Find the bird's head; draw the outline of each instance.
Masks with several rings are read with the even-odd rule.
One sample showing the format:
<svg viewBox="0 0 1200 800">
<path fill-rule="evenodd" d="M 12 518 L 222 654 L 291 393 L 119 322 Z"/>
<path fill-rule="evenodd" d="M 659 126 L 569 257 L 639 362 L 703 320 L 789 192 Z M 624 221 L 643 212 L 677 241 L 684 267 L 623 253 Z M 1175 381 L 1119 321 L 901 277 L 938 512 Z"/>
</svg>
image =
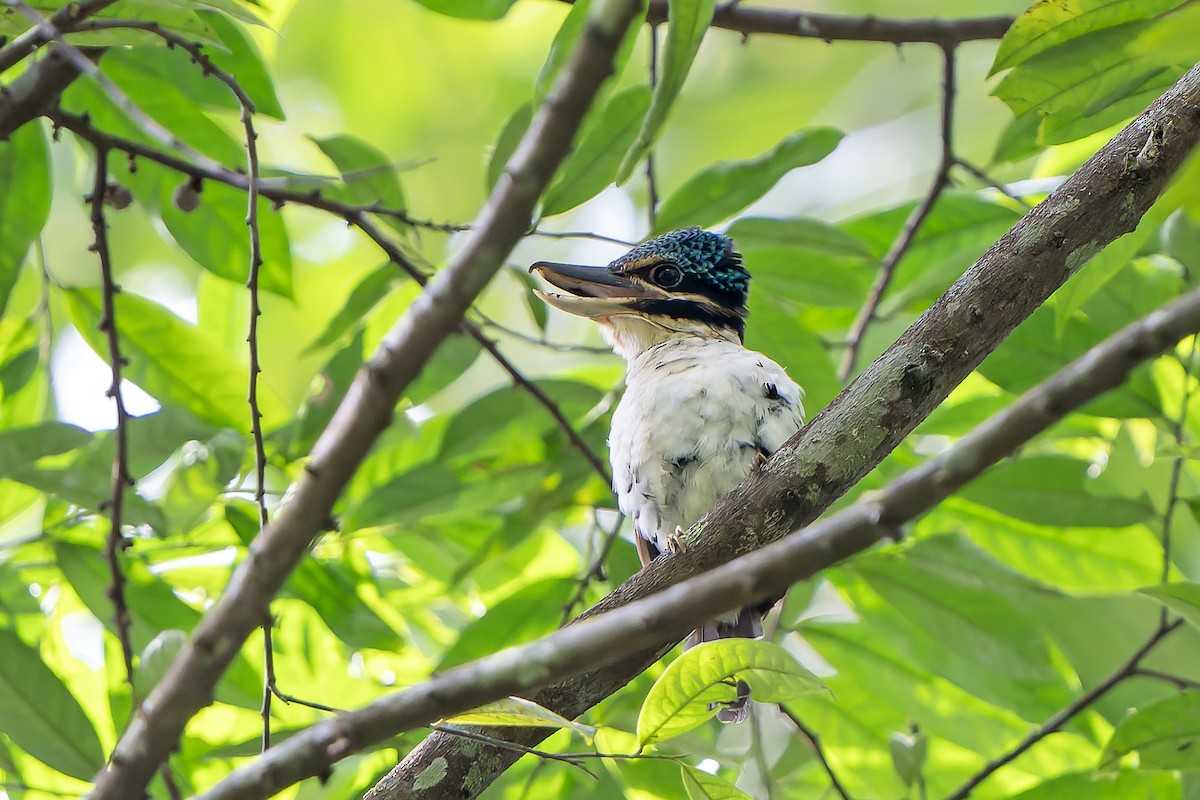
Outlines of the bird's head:
<svg viewBox="0 0 1200 800">
<path fill-rule="evenodd" d="M 711 330 L 722 335 L 735 334 L 739 342 L 743 335 L 750 276 L 728 237 L 693 227 L 667 233 L 646 241 L 604 267 L 585 266 L 537 261 L 530 268 L 563 293 L 538 292 L 544 300 L 563 311 L 591 318 L 612 330 L 637 319 L 666 330 L 679 329 L 681 325 L 694 330 Z"/>
</svg>

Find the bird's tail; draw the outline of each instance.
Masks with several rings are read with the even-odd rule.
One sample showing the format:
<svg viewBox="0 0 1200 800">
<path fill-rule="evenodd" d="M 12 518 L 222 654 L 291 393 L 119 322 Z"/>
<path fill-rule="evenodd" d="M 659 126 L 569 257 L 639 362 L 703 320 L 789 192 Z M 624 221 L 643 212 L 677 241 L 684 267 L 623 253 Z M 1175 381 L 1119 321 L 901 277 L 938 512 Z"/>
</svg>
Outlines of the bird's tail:
<svg viewBox="0 0 1200 800">
<path fill-rule="evenodd" d="M 746 607 L 732 615 L 707 621 L 689 635 L 683 646 L 684 651 L 704 642 L 727 638 L 760 638 L 763 634 L 760 610 L 754 607 Z M 750 688 L 746 682 L 738 681 L 736 687 L 736 698 L 732 702 L 720 704 L 716 719 L 724 723 L 740 723 L 747 719 L 750 709 Z"/>
</svg>

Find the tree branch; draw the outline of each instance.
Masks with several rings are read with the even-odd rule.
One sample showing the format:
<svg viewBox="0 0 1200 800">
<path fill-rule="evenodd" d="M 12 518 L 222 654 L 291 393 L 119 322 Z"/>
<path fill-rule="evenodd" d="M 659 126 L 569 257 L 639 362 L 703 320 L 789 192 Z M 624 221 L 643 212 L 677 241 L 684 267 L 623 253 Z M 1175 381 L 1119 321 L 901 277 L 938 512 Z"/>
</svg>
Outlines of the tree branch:
<svg viewBox="0 0 1200 800">
<path fill-rule="evenodd" d="M 52 45 L 43 58 L 33 64 L 12 83 L 5 87 L 0 87 L 0 141 L 5 140 L 15 131 L 37 117 L 48 112 L 56 105 L 61 94 L 81 73 L 79 69 L 66 54 L 60 45 Z M 104 48 L 81 48 L 86 56 L 94 61 L 99 59 L 104 53 Z"/>
<path fill-rule="evenodd" d="M 92 800 L 112 800 L 139 796 L 158 765 L 165 761 L 192 715 L 211 702 L 215 685 L 252 630 L 261 625 L 271 599 L 297 565 L 346 484 L 378 436 L 387 428 L 400 394 L 419 373 L 440 343 L 461 324 L 466 309 L 503 263 L 504 259 L 529 226 L 535 203 L 567 152 L 600 86 L 612 72 L 614 53 L 641 5 L 634 0 L 611 0 L 594 5 L 581 40 L 519 145 L 477 221 L 475 233 L 447 267 L 439 273 L 388 334 L 373 358 L 361 371 L 314 448 L 306 472 L 276 519 L 254 542 L 217 603 L 208 610 L 171 667 L 133 719 L 117 745 L 109 765 L 97 775 Z"/>
<path fill-rule="evenodd" d="M 904 222 L 900 232 L 880 263 L 879 272 L 867 298 L 848 335 L 846 351 L 839 369 L 839 377 L 843 382 L 852 375 L 867 328 L 875 319 L 880 304 L 900 261 L 910 248 L 917 234 L 943 192 L 949 185 L 950 170 L 956 162 L 952 144 L 953 112 L 956 89 L 955 70 L 955 52 L 952 47 L 943 48 L 943 85 L 940 120 L 941 157 L 935 176 L 926 194 Z"/>
<path fill-rule="evenodd" d="M 1106 678 L 1060 711 L 1049 720 L 1032 732 L 1005 754 L 990 761 L 979 771 L 946 798 L 946 800 L 965 800 L 977 786 L 999 769 L 1014 760 L 1046 737 L 1058 731 L 1068 722 L 1101 698 L 1127 678 L 1139 674 L 1141 661 L 1169 635 L 1185 623 L 1179 618 L 1170 623 L 1164 618 L 1149 637 L 1128 659 Z"/>
<path fill-rule="evenodd" d="M 570 675 L 583 675 L 536 694 L 537 702 L 576 716 L 615 680 L 602 665 L 616 663 L 622 670 L 633 657 L 649 663 L 701 620 L 773 595 L 879 540 L 900 524 L 923 513 L 1074 410 L 1125 381 L 1134 368 L 1200 328 L 1200 288 L 1124 328 L 1033 389 L 944 452 L 847 509 L 794 535 L 698 576 L 604 614 L 593 614 L 542 639 L 453 668 L 419 685 L 393 693 L 361 709 L 312 725 L 238 770 L 202 796 L 201 800 L 247 800 L 265 797 L 300 777 L 325 773 L 334 762 L 373 743 L 511 694 L 526 695 L 532 687 Z M 368 795 L 371 800 L 476 796 L 520 753 L 481 747 L 442 748 L 433 756 L 431 744 L 454 740 L 434 733 Z M 529 728 L 492 729 L 512 742 L 529 748 L 553 731 Z M 624 587 L 643 588 L 652 566 L 633 577 Z M 653 562 L 681 565 L 690 551 Z M 715 531 L 729 516 L 728 511 L 710 517 Z M 470 757 L 479 768 L 459 770 L 458 760 Z M 421 780 L 435 773 L 444 774 L 442 781 Z M 603 689 L 589 689 L 597 681 Z"/>
<path fill-rule="evenodd" d="M 966 41 L 1001 38 L 1013 22 L 1013 17 L 1006 16 L 954 19 L 933 18 L 923 19 L 897 19 L 804 12 L 785 9 L 761 8 L 730 2 L 717 6 L 711 26 L 739 32 L 745 36 L 753 34 L 768 34 L 820 39 L 826 42 L 842 40 L 882 42 L 898 45 L 908 43 L 931 43 L 948 49 Z M 668 0 L 651 0 L 648 11 L 648 20 L 652 25 L 667 21 Z"/>
<path fill-rule="evenodd" d="M 657 592 L 773 542 L 808 523 L 872 469 L 974 369 L 1014 327 L 1030 315 L 1057 287 L 1111 241 L 1133 229 L 1200 138 L 1200 68 L 1198 64 L 984 254 L 901 338 L 809 424 L 686 535 L 686 553 L 654 561 L 583 616 L 592 617 Z M 786 576 L 767 583 L 771 591 L 749 592 L 747 569 L 719 570 L 703 583 L 728 590 L 726 601 L 702 606 L 692 583 L 688 593 L 663 592 L 682 607 L 686 621 L 644 611 L 624 618 L 618 634 L 590 657 L 592 672 L 565 680 L 537 694 L 534 700 L 571 719 L 617 690 L 662 655 L 693 623 L 767 595 L 869 545 L 891 528 L 889 520 L 873 507 L 851 527 L 818 526 L 819 534 L 802 536 Z M 485 748 L 468 748 L 433 733 L 370 793 L 372 800 L 442 797 L 456 791 L 474 797 L 514 761 L 509 755 Z M 470 702 L 483 702 L 528 688 L 508 681 L 501 692 L 490 672 Z M 418 778 L 435 763 L 446 768 L 438 785 L 417 790 Z M 513 729 L 514 741 L 534 745 L 545 734 L 528 729 Z M 518 665 L 527 679 L 541 661 Z M 1132 154 L 1153 150 L 1153 158 L 1140 162 Z M 755 561 L 768 575 L 779 565 Z M 1154 149 L 1143 146 L 1162 137 L 1165 145 Z M 653 620 L 650 632 L 630 630 Z M 1073 408 L 1068 397 L 1054 408 Z M 772 559 L 784 552 L 772 548 Z"/>
</svg>

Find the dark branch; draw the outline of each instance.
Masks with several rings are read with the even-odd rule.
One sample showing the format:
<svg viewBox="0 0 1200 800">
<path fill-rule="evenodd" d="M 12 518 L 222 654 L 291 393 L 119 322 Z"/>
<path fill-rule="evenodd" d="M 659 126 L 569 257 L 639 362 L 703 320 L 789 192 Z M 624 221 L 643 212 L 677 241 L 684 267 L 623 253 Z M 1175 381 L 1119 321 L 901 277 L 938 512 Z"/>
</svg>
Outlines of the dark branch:
<svg viewBox="0 0 1200 800">
<path fill-rule="evenodd" d="M 785 9 L 761 8 L 726 2 L 715 10 L 712 27 L 728 29 L 745 35 L 768 34 L 820 39 L 826 42 L 842 40 L 880 42 L 898 45 L 908 43 L 932 43 L 947 49 L 967 41 L 1001 38 L 1014 21 L 1008 16 L 954 19 L 933 18 L 923 19 L 889 19 L 870 16 L 855 16 L 804 12 Z M 668 5 L 666 0 L 651 0 L 647 18 L 653 25 L 666 21 Z"/>
<path fill-rule="evenodd" d="M 107 175 L 107 149 L 97 148 L 95 154 L 95 168 L 92 192 L 88 198 L 94 241 L 90 249 L 97 254 L 101 269 L 103 310 L 99 328 L 106 338 L 111 379 L 106 395 L 113 400 L 116 414 L 115 445 L 110 495 L 106 502 L 110 517 L 110 527 L 105 543 L 105 554 L 111 581 L 106 593 L 113 604 L 113 623 L 121 648 L 126 670 L 126 679 L 131 687 L 134 681 L 133 646 L 130 632 L 131 618 L 124 591 L 126 582 L 119 555 L 130 543 L 122 532 L 125 491 L 133 484 L 128 461 L 128 427 L 129 415 L 125 405 L 122 389 L 122 368 L 127 363 L 122 354 L 115 306 L 116 296 L 120 290 L 115 280 L 108 238 L 104 206 L 109 187 Z"/>
<path fill-rule="evenodd" d="M 953 48 L 943 48 L 943 85 L 940 122 L 941 155 L 936 174 L 925 196 L 909 215 L 896 238 L 881 262 L 879 272 L 866 301 L 855 321 L 847 338 L 846 349 L 838 374 L 842 381 L 847 380 L 853 373 L 867 328 L 875 320 L 879 305 L 894 276 L 896 268 L 913 243 L 918 232 L 930 214 L 936 202 L 949 184 L 949 172 L 955 161 L 952 142 L 953 114 L 955 91 L 955 53 Z"/>
<path fill-rule="evenodd" d="M 851 800 L 850 796 L 841 784 L 828 761 L 820 744 L 819 736 L 814 731 L 804 724 L 802 720 L 783 704 L 779 704 L 777 709 L 788 718 L 800 735 L 804 738 L 818 760 L 830 781 L 831 787 L 843 800 Z"/>
</svg>

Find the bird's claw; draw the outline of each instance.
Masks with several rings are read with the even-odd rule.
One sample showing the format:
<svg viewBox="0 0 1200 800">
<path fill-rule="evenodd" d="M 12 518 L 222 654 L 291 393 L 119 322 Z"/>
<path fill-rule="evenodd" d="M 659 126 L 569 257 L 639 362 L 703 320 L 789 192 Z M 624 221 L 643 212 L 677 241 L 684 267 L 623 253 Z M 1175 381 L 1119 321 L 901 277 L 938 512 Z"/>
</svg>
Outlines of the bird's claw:
<svg viewBox="0 0 1200 800">
<path fill-rule="evenodd" d="M 685 532 L 681 526 L 677 525 L 674 531 L 666 536 L 666 541 L 669 551 L 673 554 L 681 554 L 687 551 L 683 536 Z"/>
</svg>

